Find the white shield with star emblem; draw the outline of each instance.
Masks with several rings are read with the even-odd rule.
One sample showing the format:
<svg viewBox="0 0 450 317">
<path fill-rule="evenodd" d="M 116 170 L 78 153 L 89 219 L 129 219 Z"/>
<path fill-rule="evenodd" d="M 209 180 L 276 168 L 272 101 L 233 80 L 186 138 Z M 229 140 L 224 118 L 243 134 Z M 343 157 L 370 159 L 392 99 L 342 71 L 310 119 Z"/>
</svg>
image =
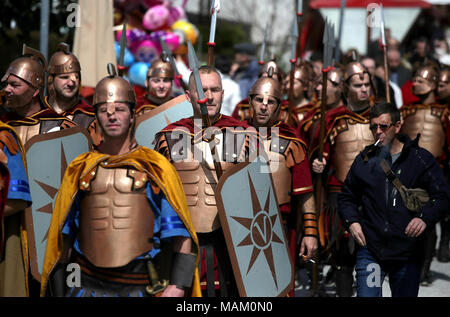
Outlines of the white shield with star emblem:
<svg viewBox="0 0 450 317">
<path fill-rule="evenodd" d="M 294 275 L 292 262 L 289 253 L 288 244 L 282 223 L 271 175 L 268 171 L 268 164 L 261 156 L 254 161 L 250 163 L 241 163 L 224 173 L 219 182 L 216 189 L 216 200 L 219 211 L 220 220 L 224 234 L 240 296 L 245 297 L 265 297 L 286 296 L 292 287 Z"/>
<path fill-rule="evenodd" d="M 92 142 L 88 133 L 84 128 L 78 126 L 68 129 L 39 135 L 35 136 L 28 141 L 26 145 L 26 157 L 29 183 L 32 200 L 32 206 L 26 209 L 25 214 L 25 221 L 28 241 L 31 273 L 34 278 L 40 281 L 47 241 L 47 237 L 55 200 L 63 177 L 66 169 L 73 159 L 81 154 L 89 151 L 92 147 Z"/>
<path fill-rule="evenodd" d="M 175 122 L 181 119 L 191 117 L 193 114 L 192 104 L 187 100 L 185 95 L 180 95 L 159 106 L 156 108 L 137 117 L 135 137 L 138 144 L 154 150 L 155 145 L 153 143 L 155 135 L 160 131 L 170 124 Z"/>
</svg>

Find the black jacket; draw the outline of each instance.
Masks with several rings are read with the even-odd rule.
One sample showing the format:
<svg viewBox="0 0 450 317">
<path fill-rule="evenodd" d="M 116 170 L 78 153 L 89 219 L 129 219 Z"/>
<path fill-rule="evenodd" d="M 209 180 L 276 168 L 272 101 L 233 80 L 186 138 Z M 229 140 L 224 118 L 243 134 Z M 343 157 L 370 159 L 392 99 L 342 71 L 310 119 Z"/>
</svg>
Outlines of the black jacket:
<svg viewBox="0 0 450 317">
<path fill-rule="evenodd" d="M 413 142 L 405 135 L 399 135 L 398 139 L 403 142 L 404 146 L 399 158 L 392 164 L 390 153 L 384 148 L 368 146 L 357 156 L 347 176 L 342 191 L 338 196 L 338 210 L 344 224 L 348 228 L 354 222 L 360 222 L 369 250 L 380 260 L 398 260 L 419 259 L 423 257 L 421 244 L 423 240 L 424 233 L 416 238 L 406 236 L 405 231 L 407 224 L 415 217 L 420 217 L 427 225 L 428 230 L 446 215 L 450 207 L 450 190 L 445 180 L 441 169 L 432 154 L 418 146 L 418 137 Z M 380 165 L 381 156 L 391 165 L 391 169 L 407 188 L 421 188 L 426 190 L 430 196 L 430 201 L 417 213 L 411 212 L 405 207 L 400 194 L 392 183 L 388 181 Z"/>
</svg>

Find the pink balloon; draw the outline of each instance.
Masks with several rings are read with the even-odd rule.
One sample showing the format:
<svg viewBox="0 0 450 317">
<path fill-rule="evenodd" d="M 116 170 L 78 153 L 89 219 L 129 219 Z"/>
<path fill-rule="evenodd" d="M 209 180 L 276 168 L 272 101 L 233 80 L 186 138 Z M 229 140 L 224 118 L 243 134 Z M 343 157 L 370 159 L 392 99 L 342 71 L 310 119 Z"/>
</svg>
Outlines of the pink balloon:
<svg viewBox="0 0 450 317">
<path fill-rule="evenodd" d="M 165 34 L 165 35 L 163 38 L 166 43 L 173 53 L 178 47 L 180 43 L 179 36 L 173 33 L 169 32 Z"/>
<path fill-rule="evenodd" d="M 162 5 L 158 5 L 151 7 L 145 14 L 143 18 L 142 24 L 146 29 L 151 30 L 157 30 L 163 28 L 167 23 L 169 16 L 169 11 L 166 6 Z"/>
<path fill-rule="evenodd" d="M 142 30 L 138 29 L 129 29 L 131 30 L 126 30 L 126 34 L 128 46 L 132 46 L 136 42 L 144 40 L 146 36 L 146 32 Z M 120 30 L 116 32 L 116 41 L 119 42 L 122 32 L 122 30 Z"/>
<path fill-rule="evenodd" d="M 133 48 L 132 52 L 136 60 L 142 62 L 151 63 L 154 59 L 158 58 L 161 53 L 161 51 L 155 43 L 149 40 L 145 40 L 141 42 L 134 48 Z"/>
<path fill-rule="evenodd" d="M 177 20 L 186 18 L 185 12 L 183 8 L 178 6 L 173 6 L 175 7 L 170 7 L 169 11 L 169 15 L 168 22 L 169 26 L 170 26 L 177 21 Z"/>
</svg>

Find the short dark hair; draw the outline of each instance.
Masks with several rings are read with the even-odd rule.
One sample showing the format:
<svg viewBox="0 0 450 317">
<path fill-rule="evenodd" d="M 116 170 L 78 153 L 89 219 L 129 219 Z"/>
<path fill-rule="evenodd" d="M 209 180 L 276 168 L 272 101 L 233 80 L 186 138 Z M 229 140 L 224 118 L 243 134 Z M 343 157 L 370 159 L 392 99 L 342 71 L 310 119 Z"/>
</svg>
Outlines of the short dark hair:
<svg viewBox="0 0 450 317">
<path fill-rule="evenodd" d="M 400 121 L 400 113 L 396 106 L 390 103 L 384 102 L 380 102 L 382 103 L 376 103 L 370 110 L 370 119 L 376 118 L 382 115 L 383 114 L 389 113 L 392 121 L 392 123 L 396 123 Z"/>
</svg>

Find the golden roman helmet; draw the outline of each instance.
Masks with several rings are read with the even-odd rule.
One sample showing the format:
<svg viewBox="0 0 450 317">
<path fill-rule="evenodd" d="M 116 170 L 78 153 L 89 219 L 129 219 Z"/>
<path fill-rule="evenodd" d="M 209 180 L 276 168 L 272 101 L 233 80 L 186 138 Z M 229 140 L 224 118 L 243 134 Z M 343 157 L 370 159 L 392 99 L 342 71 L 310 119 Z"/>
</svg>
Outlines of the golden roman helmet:
<svg viewBox="0 0 450 317">
<path fill-rule="evenodd" d="M 420 66 L 416 71 L 413 78 L 418 78 L 416 77 L 422 78 L 426 80 L 425 82 L 414 82 L 412 89 L 413 95 L 424 95 L 429 93 L 433 91 L 437 88 L 439 77 L 439 69 L 432 64 L 428 63 L 427 64 Z"/>
<path fill-rule="evenodd" d="M 48 71 L 49 75 L 56 75 L 69 73 L 76 72 L 80 72 L 81 70 L 80 64 L 78 59 L 75 55 L 70 52 L 70 48 L 68 44 L 64 43 L 60 43 L 57 47 L 57 51 L 53 54 L 49 62 Z"/>
<path fill-rule="evenodd" d="M 270 68 L 274 69 L 273 70 L 273 74 L 275 75 L 276 73 L 279 82 L 281 83 L 283 78 L 283 74 L 281 69 L 276 63 L 274 60 L 272 60 L 260 66 L 259 70 L 258 77 L 260 77 L 264 74 L 267 74 Z"/>
<path fill-rule="evenodd" d="M 267 77 L 260 77 L 255 83 L 252 87 L 250 91 L 250 97 L 257 95 L 264 95 L 264 102 L 266 102 L 269 96 L 276 98 L 281 105 L 282 98 L 282 93 L 281 86 L 280 82 L 272 77 L 274 72 L 273 68 L 269 68 Z"/>
<path fill-rule="evenodd" d="M 427 80 L 433 83 L 437 83 L 437 82 L 439 78 L 439 70 L 435 66 L 428 64 L 429 65 L 424 65 L 418 68 L 414 76 L 417 76 Z"/>
<path fill-rule="evenodd" d="M 352 76 L 357 75 L 359 76 L 362 81 L 363 78 L 365 73 L 369 74 L 370 79 L 370 75 L 368 71 L 360 62 L 354 61 L 347 64 L 346 64 L 344 72 L 344 81 L 347 82 Z"/>
<path fill-rule="evenodd" d="M 10 75 L 14 75 L 23 80 L 35 88 L 42 90 L 45 85 L 45 69 L 47 68 L 47 64 L 44 56 L 39 51 L 29 47 L 24 44 L 23 47 L 23 52 L 22 56 L 14 60 L 9 66 L 4 76 L 2 77 L 1 82 L 6 81 Z"/>
<path fill-rule="evenodd" d="M 450 68 L 448 67 L 444 67 L 440 72 L 439 76 L 439 80 L 440 82 L 444 82 L 449 83 L 450 81 Z"/>
<path fill-rule="evenodd" d="M 113 103 L 118 102 L 127 103 L 131 105 L 134 110 L 136 103 L 136 96 L 134 90 L 128 81 L 123 78 L 118 76 L 115 68 L 113 64 L 109 63 L 108 66 L 108 71 L 109 75 L 98 82 L 95 88 L 93 99 L 93 106 L 96 107 L 104 103 Z"/>
<path fill-rule="evenodd" d="M 313 80 L 314 76 L 314 73 L 312 65 L 309 62 L 303 61 L 300 64 L 295 66 L 294 73 L 294 79 L 296 79 L 300 81 L 305 85 L 309 85 L 309 83 Z"/>
<path fill-rule="evenodd" d="M 328 72 L 328 80 L 337 85 L 343 82 L 344 78 L 344 73 L 342 69 L 337 67 L 334 68 Z"/>
<path fill-rule="evenodd" d="M 163 54 L 161 54 L 160 58 L 152 62 L 152 63 L 147 73 L 147 78 L 153 77 L 168 78 L 173 80 L 174 78 L 174 70 L 168 60 L 168 57 Z"/>
</svg>

